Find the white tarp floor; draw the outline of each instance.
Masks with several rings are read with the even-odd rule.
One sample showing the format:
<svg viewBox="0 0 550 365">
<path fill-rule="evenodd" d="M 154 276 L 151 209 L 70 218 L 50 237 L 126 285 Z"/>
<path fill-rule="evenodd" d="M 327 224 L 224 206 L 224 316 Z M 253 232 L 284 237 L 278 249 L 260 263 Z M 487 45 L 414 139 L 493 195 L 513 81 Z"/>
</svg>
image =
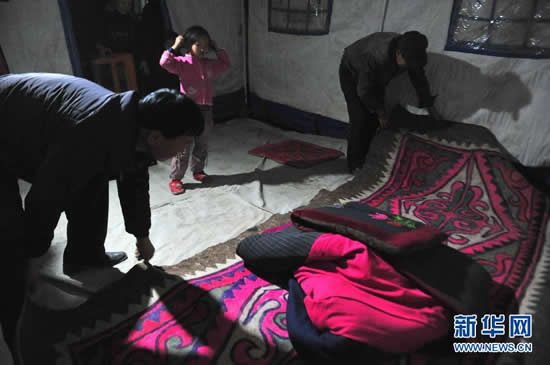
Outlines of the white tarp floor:
<svg viewBox="0 0 550 365">
<path fill-rule="evenodd" d="M 249 150 L 265 143 L 273 143 L 288 139 L 297 139 L 345 152 L 346 140 L 284 131 L 252 119 L 235 119 L 215 126 L 209 141 L 209 160 L 205 170 L 210 176 L 209 182 L 202 184 L 193 180 L 189 169 L 184 180 L 187 192 L 178 196 L 172 195 L 168 189 L 169 161 L 161 162 L 150 168 L 150 198 L 152 210 L 152 227 L 149 235 L 157 250 L 151 264 L 160 266 L 175 264 L 198 253 L 207 248 L 235 237 L 239 234 L 265 221 L 274 214 L 288 212 L 307 203 L 322 189 L 333 190 L 353 178 L 347 171 L 345 157 L 330 161 L 305 169 L 300 169 L 283 165 L 271 160 L 248 154 Z M 32 266 L 38 270 L 39 274 L 31 293 L 32 300 L 41 305 L 55 309 L 69 308 L 81 304 L 94 292 L 121 277 L 138 262 L 134 255 L 136 239 L 125 231 L 115 183 L 110 182 L 110 195 L 109 227 L 105 246 L 108 251 L 125 251 L 129 258 L 112 269 L 88 270 L 68 277 L 62 273 L 62 259 L 66 241 L 66 219 L 63 214 L 56 229 L 53 243 L 47 254 L 33 261 Z M 24 196 L 29 188 L 28 184 L 21 183 L 21 192 Z"/>
</svg>

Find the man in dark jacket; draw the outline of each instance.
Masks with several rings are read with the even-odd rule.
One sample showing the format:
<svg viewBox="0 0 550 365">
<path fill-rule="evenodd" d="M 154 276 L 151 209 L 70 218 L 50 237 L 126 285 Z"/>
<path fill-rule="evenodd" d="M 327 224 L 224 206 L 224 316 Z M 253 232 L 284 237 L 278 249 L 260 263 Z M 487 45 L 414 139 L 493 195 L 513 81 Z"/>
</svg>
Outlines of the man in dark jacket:
<svg viewBox="0 0 550 365">
<path fill-rule="evenodd" d="M 437 118 L 437 113 L 433 107 L 435 97 L 431 95 L 429 85 L 424 70 L 427 60 L 426 50 L 428 45 L 427 37 L 416 31 L 411 31 L 403 34 L 384 32 L 374 33 L 357 41 L 345 48 L 339 69 L 340 84 L 347 104 L 349 119 L 349 129 L 347 153 L 348 167 L 351 172 L 363 165 L 369 148 L 370 142 L 378 127 L 385 127 L 387 123 L 384 101 L 385 88 L 391 80 L 401 72 L 407 71 L 419 99 L 419 107 L 428 109 L 433 118 Z"/>
<path fill-rule="evenodd" d="M 65 212 L 67 219 L 67 243 L 63 259 L 64 271 L 69 274 L 85 267 L 112 266 L 127 258 L 124 252 L 105 253 L 104 245 L 107 229 L 108 207 L 108 181 L 117 178 L 118 192 L 127 232 L 136 236 L 137 255 L 147 261 L 153 256 L 154 248 L 149 238 L 150 219 L 148 166 L 156 160 L 168 159 L 181 152 L 192 136 L 200 135 L 204 127 L 201 111 L 193 101 L 175 90 L 159 89 L 140 100 L 136 92 L 114 93 L 88 80 L 66 75 L 41 73 L 0 75 L 0 200 L 0 235 L 4 260 L 0 278 L 5 281 L 10 280 L 12 289 L 10 295 L 3 297 L 0 317 L 6 339 L 13 349 L 15 325 L 23 302 L 27 259 L 42 256 L 49 248 L 61 213 Z M 23 208 L 17 179 L 29 181 L 32 185 L 26 197 Z"/>
</svg>

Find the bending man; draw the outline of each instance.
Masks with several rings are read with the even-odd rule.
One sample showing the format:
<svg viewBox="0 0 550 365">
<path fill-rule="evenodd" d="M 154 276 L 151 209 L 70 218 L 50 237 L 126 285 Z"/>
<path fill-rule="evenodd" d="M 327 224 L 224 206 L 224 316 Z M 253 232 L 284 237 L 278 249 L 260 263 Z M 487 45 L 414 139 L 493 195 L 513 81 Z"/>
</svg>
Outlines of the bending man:
<svg viewBox="0 0 550 365">
<path fill-rule="evenodd" d="M 1 273 L 2 280 L 15 280 L 15 291 L 3 301 L 1 320 L 6 339 L 13 351 L 15 327 L 24 298 L 26 259 L 41 256 L 49 249 L 61 213 L 65 212 L 67 219 L 67 245 L 64 252 L 63 265 L 64 272 L 69 274 L 87 267 L 112 266 L 127 258 L 125 252 L 105 252 L 104 244 L 107 232 L 109 180 L 116 179 L 126 231 L 136 237 L 137 255 L 147 261 L 153 256 L 154 248 L 149 238 L 150 218 L 148 168 L 156 160 L 168 159 L 183 151 L 190 138 L 200 135 L 204 127 L 201 111 L 192 100 L 174 90 L 160 89 L 140 99 L 135 91 L 114 93 L 88 80 L 66 75 L 41 73 L 0 75 L 0 111 L 2 130 L 0 137 L 0 228 L 3 252 L 7 260 Z M 17 179 L 28 181 L 32 184 L 23 208 Z"/>
<path fill-rule="evenodd" d="M 417 93 L 420 108 L 427 108 L 431 116 L 437 119 L 437 113 L 433 107 L 435 97 L 431 95 L 424 68 L 427 63 L 427 57 L 426 50 L 429 42 L 424 35 L 416 31 L 411 31 L 403 34 L 384 32 L 374 33 L 357 41 L 345 48 L 339 69 L 340 84 L 347 104 L 350 125 L 349 129 L 347 153 L 348 167 L 351 172 L 362 167 L 372 138 L 377 128 L 386 126 L 387 122 L 384 101 L 385 88 L 391 80 L 401 72 L 407 71 L 410 79 Z"/>
</svg>

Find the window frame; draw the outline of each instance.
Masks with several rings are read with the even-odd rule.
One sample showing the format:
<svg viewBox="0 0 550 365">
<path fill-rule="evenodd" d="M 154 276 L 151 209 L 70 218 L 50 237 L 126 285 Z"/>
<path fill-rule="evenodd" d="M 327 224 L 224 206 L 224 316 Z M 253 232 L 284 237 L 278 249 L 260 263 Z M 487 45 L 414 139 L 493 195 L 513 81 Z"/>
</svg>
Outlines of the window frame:
<svg viewBox="0 0 550 365">
<path fill-rule="evenodd" d="M 486 18 L 482 17 L 475 17 L 460 14 L 464 0 L 454 0 L 453 5 L 445 48 L 444 49 L 448 51 L 454 51 L 477 54 L 505 57 L 522 58 L 533 58 L 537 59 L 544 58 L 550 58 L 550 47 L 528 47 L 527 42 L 531 33 L 531 30 L 536 24 L 545 23 L 550 27 L 550 17 L 538 20 L 534 18 L 537 7 L 538 0 L 531 0 L 533 9 L 530 17 L 516 18 L 512 19 L 508 18 L 500 18 L 495 14 L 498 1 L 504 0 L 492 0 L 490 16 Z M 523 44 L 521 47 L 510 45 L 490 45 L 491 32 L 497 23 L 530 23 L 526 32 Z M 465 19 L 486 21 L 488 25 L 487 29 L 487 40 L 483 43 L 472 41 L 454 39 L 458 24 L 461 19 Z"/>
<path fill-rule="evenodd" d="M 273 0 L 268 0 L 268 32 L 272 32 L 284 34 L 301 35 L 309 35 L 316 36 L 329 34 L 330 30 L 330 25 L 332 13 L 333 0 L 324 0 L 327 4 L 326 9 L 321 9 L 319 12 L 326 15 L 325 22 L 322 30 L 308 30 L 313 11 L 311 8 L 311 2 L 316 0 L 307 0 L 307 10 L 299 9 L 295 9 L 291 7 L 291 2 L 297 0 L 287 0 L 287 8 L 282 8 L 274 7 Z M 302 14 L 302 12 L 306 14 L 305 30 L 301 30 L 289 28 L 289 20 L 291 14 Z M 286 14 L 286 27 L 280 27 L 273 24 L 272 17 L 272 10 Z"/>
</svg>

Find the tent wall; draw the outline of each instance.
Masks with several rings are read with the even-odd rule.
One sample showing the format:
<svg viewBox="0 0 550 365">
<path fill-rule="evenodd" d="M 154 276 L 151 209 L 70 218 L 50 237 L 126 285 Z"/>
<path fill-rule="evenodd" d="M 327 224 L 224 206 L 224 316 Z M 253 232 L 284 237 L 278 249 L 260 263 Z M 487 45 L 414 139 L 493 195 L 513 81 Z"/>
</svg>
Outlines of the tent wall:
<svg viewBox="0 0 550 365">
<path fill-rule="evenodd" d="M 47 0 L 14 0 L 6 2 L 0 2 L 0 42 L 11 73 L 39 71 L 72 74 L 72 69 L 68 51 L 59 9 L 57 1 Z"/>
<path fill-rule="evenodd" d="M 367 34 L 381 30 L 399 32 L 416 29 L 429 37 L 429 63 L 426 70 L 434 94 L 439 94 L 435 104 L 445 118 L 483 125 L 489 128 L 509 151 L 523 163 L 532 166 L 550 165 L 550 145 L 546 142 L 550 129 L 548 121 L 550 92 L 550 61 L 546 59 L 529 59 L 507 58 L 444 51 L 453 1 L 362 0 L 334 1 L 330 33 L 323 36 L 299 36 L 268 32 L 268 0 L 250 0 L 249 19 L 249 49 L 250 91 L 262 100 L 275 103 L 267 106 L 271 111 L 282 105 L 290 109 L 322 116 L 326 119 L 347 122 L 346 105 L 339 85 L 338 67 L 344 47 Z M 406 77 L 400 77 L 388 86 L 388 108 L 397 103 L 416 106 L 416 98 Z M 297 112 L 279 118 L 287 118 L 287 124 L 301 124 L 299 120 L 292 118 Z M 318 121 L 316 117 L 309 118 Z"/>
<path fill-rule="evenodd" d="M 379 30 L 402 32 L 414 28 L 426 34 L 430 41 L 427 73 L 434 93 L 439 95 L 435 103 L 445 118 L 484 125 L 493 131 L 502 144 L 524 164 L 532 166 L 550 166 L 550 145 L 546 142 L 550 126 L 548 122 L 550 91 L 550 61 L 546 59 L 505 58 L 444 51 L 453 0 L 432 1 L 428 0 L 407 1 L 403 0 L 351 0 L 334 2 L 330 33 L 323 36 L 300 36 L 267 32 L 268 0 L 248 0 L 248 54 L 249 84 L 252 93 L 251 104 L 261 105 L 271 113 L 272 119 L 285 120 L 287 127 L 326 134 L 344 135 L 347 118 L 346 107 L 339 85 L 337 70 L 344 47 L 363 36 Z M 11 72 L 45 71 L 73 74 L 58 3 L 44 0 L 13 0 L 0 3 L 0 42 Z M 220 45 L 228 50 L 233 64 L 232 69 L 215 80 L 216 103 L 219 116 L 241 109 L 244 98 L 243 16 L 243 0 L 167 0 L 174 29 L 179 33 L 192 24 L 202 24 Z M 390 106 L 397 102 L 414 105 L 417 101 L 405 76 L 390 84 L 387 100 Z M 315 125 L 309 129 L 299 123 Z"/>
<path fill-rule="evenodd" d="M 321 36 L 301 36 L 268 32 L 268 0 L 257 0 L 249 2 L 249 46 L 250 92 L 263 99 L 290 106 L 297 109 L 325 116 L 341 121 L 347 120 L 346 107 L 339 85 L 338 68 L 343 48 L 352 41 L 379 29 L 384 10 L 384 2 L 379 0 L 370 1 L 349 0 L 344 3 L 338 1 L 334 2 L 329 34 Z M 357 14 L 369 14 L 368 18 L 377 21 L 363 21 L 364 17 Z"/>
</svg>

